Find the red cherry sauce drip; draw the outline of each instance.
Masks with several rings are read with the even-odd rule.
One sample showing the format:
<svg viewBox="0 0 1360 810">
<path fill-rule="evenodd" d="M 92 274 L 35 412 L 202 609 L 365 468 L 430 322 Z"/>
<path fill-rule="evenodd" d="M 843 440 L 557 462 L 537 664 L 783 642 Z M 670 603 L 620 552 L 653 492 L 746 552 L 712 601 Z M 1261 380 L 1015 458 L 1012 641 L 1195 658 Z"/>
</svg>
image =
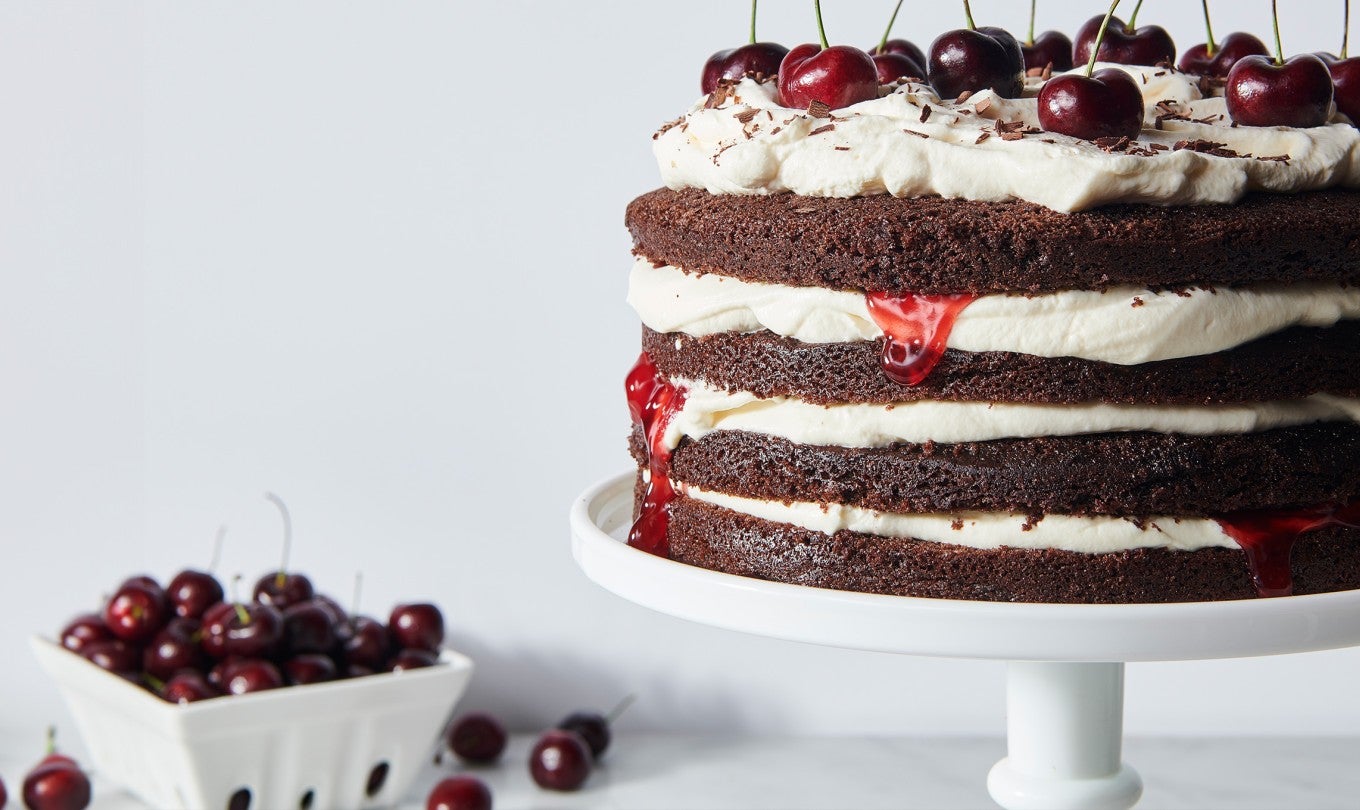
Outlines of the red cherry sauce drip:
<svg viewBox="0 0 1360 810">
<path fill-rule="evenodd" d="M 626 378 L 627 397 L 633 422 L 641 428 L 645 440 L 650 474 L 639 515 L 629 532 L 628 545 L 664 557 L 669 555 L 668 529 L 670 504 L 675 493 L 670 478 L 671 449 L 664 446 L 664 435 L 671 420 L 683 405 L 687 394 L 685 389 L 674 386 L 658 371 L 648 354 L 644 351 Z"/>
<path fill-rule="evenodd" d="M 1290 559 L 1294 544 L 1305 533 L 1332 526 L 1360 527 L 1360 500 L 1346 506 L 1328 505 L 1295 510 L 1265 510 L 1236 512 L 1217 520 L 1220 526 L 1246 553 L 1258 594 L 1263 597 L 1289 596 L 1294 592 Z"/>
<path fill-rule="evenodd" d="M 867 297 L 868 312 L 886 336 L 880 361 L 884 372 L 892 381 L 905 385 L 917 385 L 926 379 L 943 356 L 949 335 L 959 314 L 977 298 L 972 294 L 937 295 L 870 293 Z"/>
</svg>

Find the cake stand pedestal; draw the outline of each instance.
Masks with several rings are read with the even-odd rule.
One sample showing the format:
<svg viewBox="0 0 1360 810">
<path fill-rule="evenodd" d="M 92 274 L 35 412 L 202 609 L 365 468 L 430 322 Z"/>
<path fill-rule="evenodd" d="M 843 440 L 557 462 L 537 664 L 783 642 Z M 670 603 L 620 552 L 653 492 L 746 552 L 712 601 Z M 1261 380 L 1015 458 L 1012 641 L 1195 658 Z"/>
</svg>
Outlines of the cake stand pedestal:
<svg viewBox="0 0 1360 810">
<path fill-rule="evenodd" d="M 1138 774 L 1121 761 L 1124 663 L 1261 656 L 1360 646 L 1360 591 L 1274 599 L 1159 605 L 1081 605 L 996 603 L 886 596 L 820 589 L 723 574 L 663 559 L 631 548 L 624 541 L 631 519 L 634 477 L 631 473 L 601 482 L 581 495 L 570 511 L 574 556 L 587 577 L 623 598 L 670 615 L 726 629 L 819 645 L 911 655 L 1007 660 L 1008 756 L 993 767 L 987 782 L 992 797 L 1008 810 L 1126 810 L 1138 802 L 1142 788 Z"/>
</svg>

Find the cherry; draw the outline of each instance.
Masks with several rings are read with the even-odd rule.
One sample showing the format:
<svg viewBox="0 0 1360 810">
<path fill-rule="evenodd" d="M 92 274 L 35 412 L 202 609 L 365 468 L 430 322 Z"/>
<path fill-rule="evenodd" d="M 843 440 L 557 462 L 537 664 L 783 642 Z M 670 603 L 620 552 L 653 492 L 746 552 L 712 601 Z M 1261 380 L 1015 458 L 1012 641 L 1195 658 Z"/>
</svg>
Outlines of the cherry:
<svg viewBox="0 0 1360 810">
<path fill-rule="evenodd" d="M 902 78 L 924 78 L 926 74 L 926 58 L 917 45 L 903 39 L 889 39 L 892 30 L 902 5 L 902 0 L 898 0 L 880 42 L 868 51 L 875 65 L 880 84 L 890 84 Z"/>
<path fill-rule="evenodd" d="M 278 669 L 271 663 L 265 660 L 256 658 L 241 658 L 222 663 L 219 673 L 221 688 L 228 695 L 242 695 L 284 687 L 284 680 Z"/>
<path fill-rule="evenodd" d="M 1135 28 L 1136 19 L 1143 3 L 1139 0 L 1127 24 L 1116 17 L 1112 18 L 1103 37 L 1098 34 L 1105 24 L 1103 16 L 1098 15 L 1087 21 L 1077 32 L 1074 50 L 1074 63 L 1086 62 L 1094 51 L 1098 61 L 1122 64 L 1152 66 L 1162 62 L 1175 63 L 1176 48 L 1173 40 L 1164 28 L 1154 25 Z"/>
<path fill-rule="evenodd" d="M 1041 89 L 1038 98 L 1038 117 L 1043 130 L 1089 140 L 1107 137 L 1135 137 L 1140 133 L 1144 116 L 1144 103 L 1140 88 L 1127 72 L 1116 68 L 1093 71 L 1096 60 L 1093 53 L 1088 62 L 1084 75 L 1066 74 L 1052 78 Z M 1096 40 L 1105 34 L 1119 0 L 1114 0 Z"/>
<path fill-rule="evenodd" d="M 1274 60 L 1258 55 L 1245 57 L 1234 65 L 1228 76 L 1225 88 L 1225 97 L 1230 117 L 1238 124 L 1252 126 L 1316 127 L 1326 124 L 1331 116 L 1334 96 L 1334 86 L 1328 66 L 1314 54 L 1300 54 L 1285 61 L 1279 31 L 1277 1 L 1272 0 L 1276 53 Z"/>
<path fill-rule="evenodd" d="M 193 619 L 175 618 L 150 641 L 143 654 L 143 670 L 156 679 L 165 680 L 184 670 L 197 670 L 206 663 L 206 657 L 198 641 L 199 622 Z"/>
<path fill-rule="evenodd" d="M 429 651 L 416 649 L 403 649 L 396 654 L 387 667 L 388 672 L 399 672 L 416 669 L 432 667 L 439 663 L 438 657 Z"/>
<path fill-rule="evenodd" d="M 778 73 L 782 60 L 788 54 L 788 49 L 779 44 L 768 42 L 756 42 L 757 0 L 752 0 L 749 44 L 716 52 L 705 63 L 701 78 L 701 89 L 703 93 L 712 93 L 722 80 L 739 80 L 747 76 L 771 77 Z"/>
<path fill-rule="evenodd" d="M 586 742 L 594 758 L 598 760 L 609 746 L 612 737 L 609 722 L 603 715 L 595 712 L 574 712 L 556 725 L 558 729 L 575 732 Z"/>
<path fill-rule="evenodd" d="M 60 636 L 62 646 L 73 652 L 80 653 L 89 645 L 93 643 L 113 640 L 115 638 L 101 616 L 91 613 L 80 615 L 67 624 L 61 631 Z"/>
<path fill-rule="evenodd" d="M 486 713 L 470 713 L 462 717 L 451 726 L 447 735 L 448 746 L 459 759 L 467 763 L 483 765 L 496 762 L 504 751 L 508 738 L 507 732 L 498 720 Z"/>
<path fill-rule="evenodd" d="M 343 653 L 346 664 L 363 667 L 372 672 L 385 670 L 392 644 L 387 629 L 384 625 L 369 617 L 359 616 L 350 621 L 351 636 L 344 642 Z"/>
<path fill-rule="evenodd" d="M 84 647 L 81 653 L 85 658 L 101 668 L 124 677 L 135 677 L 141 668 L 143 655 L 140 648 L 118 639 L 108 641 L 92 642 Z"/>
<path fill-rule="evenodd" d="M 587 743 L 576 732 L 554 729 L 544 733 L 537 742 L 531 752 L 529 765 L 532 778 L 540 787 L 560 791 L 573 791 L 579 789 L 588 778 L 592 765 L 592 757 Z"/>
<path fill-rule="evenodd" d="M 8 799 L 8 795 L 3 779 L 0 779 L 0 810 L 3 810 L 7 803 Z"/>
<path fill-rule="evenodd" d="M 305 575 L 288 573 L 288 565 L 291 548 L 293 531 L 290 513 L 281 498 L 273 493 L 267 492 L 264 497 L 276 506 L 280 514 L 283 526 L 283 551 L 281 564 L 277 572 L 262 576 L 257 582 L 253 591 L 253 599 L 257 602 L 270 605 L 282 610 L 288 607 L 311 599 L 314 595 L 313 585 Z"/>
<path fill-rule="evenodd" d="M 329 608 L 313 599 L 306 602 L 292 605 L 283 611 L 284 631 L 287 646 L 294 653 L 328 653 L 336 646 L 335 622 Z"/>
<path fill-rule="evenodd" d="M 334 661 L 328 656 L 315 653 L 304 653 L 293 657 L 283 663 L 283 673 L 290 685 L 305 685 L 333 681 L 338 677 L 338 669 Z"/>
<path fill-rule="evenodd" d="M 445 779 L 436 784 L 427 798 L 426 810 L 492 810 L 492 794 L 483 782 L 471 776 L 459 776 Z"/>
<path fill-rule="evenodd" d="M 48 729 L 47 755 L 25 777 L 22 791 L 23 801 L 28 810 L 83 810 L 90 805 L 91 797 L 91 785 L 88 778 L 72 758 L 54 752 L 54 730 Z"/>
<path fill-rule="evenodd" d="M 400 647 L 410 649 L 418 649 L 437 653 L 443 643 L 445 631 L 442 613 L 435 605 L 427 603 L 414 603 L 397 605 L 391 613 L 388 628 L 394 642 Z"/>
<path fill-rule="evenodd" d="M 830 46 L 827 41 L 820 8 L 820 0 L 814 0 L 821 45 L 803 44 L 792 49 L 782 60 L 779 70 L 778 87 L 782 106 L 794 109 L 806 109 L 816 101 L 834 110 L 878 97 L 879 85 L 878 70 L 869 54 L 850 46 Z"/>
<path fill-rule="evenodd" d="M 131 643 L 140 643 L 149 639 L 165 624 L 169 614 L 164 592 L 159 590 L 159 586 L 154 590 L 141 583 L 129 581 L 117 590 L 106 606 L 103 618 L 110 631 L 118 638 Z"/>
<path fill-rule="evenodd" d="M 1329 54 L 1321 57 L 1327 64 L 1334 83 L 1334 97 L 1338 111 L 1347 116 L 1354 126 L 1360 127 L 1360 57 L 1351 58 L 1348 54 L 1349 24 L 1349 0 L 1344 5 L 1345 12 L 1343 22 L 1343 40 L 1339 58 Z"/>
<path fill-rule="evenodd" d="M 219 581 L 209 573 L 187 569 L 177 574 L 171 581 L 167 591 L 171 604 L 176 615 L 185 618 L 198 619 L 202 617 L 207 608 L 222 601 L 225 594 Z"/>
<path fill-rule="evenodd" d="M 1243 58 L 1250 55 L 1268 55 L 1268 49 L 1258 38 L 1248 33 L 1237 32 L 1229 35 L 1214 47 L 1211 42 L 1198 44 L 1188 49 L 1181 59 L 1179 69 L 1187 73 L 1215 78 L 1226 78 L 1232 67 Z"/>
<path fill-rule="evenodd" d="M 284 625 L 283 615 L 274 606 L 258 603 L 234 603 L 212 607 L 205 615 L 202 630 L 202 648 L 209 655 L 218 660 L 231 656 L 247 658 L 268 657 L 277 652 L 283 641 Z"/>
<path fill-rule="evenodd" d="M 1026 69 L 1050 69 L 1056 72 L 1067 71 L 1073 67 L 1072 54 L 1072 42 L 1066 35 L 1056 31 L 1045 31 L 1036 38 L 1035 33 L 1035 25 L 1037 6 L 1037 0 L 1031 0 L 1030 21 L 1027 40 L 1020 45 Z"/>
<path fill-rule="evenodd" d="M 969 91 L 974 92 L 989 89 L 1003 98 L 1016 98 L 1022 94 L 1024 79 L 1024 58 L 1018 42 L 1011 34 L 999 28 L 975 26 L 968 0 L 963 1 L 968 28 L 948 31 L 936 38 L 930 48 L 928 69 L 930 82 L 941 98 L 951 99 Z"/>
<path fill-rule="evenodd" d="M 221 696 L 221 692 L 209 682 L 202 673 L 195 671 L 179 672 L 172 676 L 159 691 L 160 697 L 168 702 L 180 704 L 186 704 Z"/>
</svg>

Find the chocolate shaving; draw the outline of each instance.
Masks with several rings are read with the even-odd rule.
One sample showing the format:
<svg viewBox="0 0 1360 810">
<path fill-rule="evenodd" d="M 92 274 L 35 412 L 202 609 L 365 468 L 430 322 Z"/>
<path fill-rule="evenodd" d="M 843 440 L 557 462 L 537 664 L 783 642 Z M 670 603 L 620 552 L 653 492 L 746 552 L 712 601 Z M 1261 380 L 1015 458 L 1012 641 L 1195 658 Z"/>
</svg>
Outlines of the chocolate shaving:
<svg viewBox="0 0 1360 810">
<path fill-rule="evenodd" d="M 752 108 L 749 108 L 733 115 L 737 120 L 744 125 L 749 123 L 758 115 L 760 111 Z"/>
<path fill-rule="evenodd" d="M 1095 139 L 1093 142 L 1097 147 L 1108 153 L 1124 151 L 1128 148 L 1131 142 L 1130 138 L 1126 136 L 1108 136 Z"/>
<path fill-rule="evenodd" d="M 928 139 L 930 136 L 925 133 L 920 132 L 909 129 L 903 129 L 903 132 L 909 134 L 922 138 Z"/>
<path fill-rule="evenodd" d="M 1180 140 L 1172 148 L 1177 151 L 1188 150 L 1220 157 L 1242 157 L 1236 151 L 1226 148 L 1226 144 L 1202 139 Z"/>
<path fill-rule="evenodd" d="M 807 114 L 814 118 L 830 118 L 830 107 L 825 103 L 820 101 L 814 100 L 809 105 L 807 109 Z"/>
<path fill-rule="evenodd" d="M 652 139 L 656 140 L 670 130 L 685 123 L 685 119 L 681 117 L 665 123 L 653 134 Z"/>
<path fill-rule="evenodd" d="M 852 147 L 846 146 L 836 146 L 832 148 L 836 151 L 850 151 Z"/>
<path fill-rule="evenodd" d="M 713 91 L 709 95 L 704 105 L 704 109 L 713 109 L 719 107 L 734 95 L 734 90 L 735 82 L 725 79 L 720 81 Z"/>
<path fill-rule="evenodd" d="M 967 101 L 974 93 L 974 91 L 966 90 L 961 93 L 956 99 L 954 103 L 960 105 Z"/>
<path fill-rule="evenodd" d="M 989 97 L 984 99 L 976 104 L 974 107 L 975 112 L 979 114 L 983 113 L 992 106 L 993 99 Z"/>
<path fill-rule="evenodd" d="M 808 137 L 814 136 L 835 130 L 835 124 L 827 124 L 813 130 L 808 133 Z"/>
<path fill-rule="evenodd" d="M 1289 165 L 1291 159 L 1289 155 L 1283 153 L 1282 155 L 1258 156 L 1254 159 L 1261 161 L 1274 162 L 1281 162 Z"/>
<path fill-rule="evenodd" d="M 978 137 L 975 141 L 975 144 L 980 144 L 990 138 L 991 133 L 987 131 L 982 131 Z"/>
<path fill-rule="evenodd" d="M 1003 141 L 1014 141 L 1023 139 L 1024 135 L 1019 132 L 1003 132 L 1000 136 Z"/>
<path fill-rule="evenodd" d="M 932 112 L 931 105 L 927 104 L 922 107 L 919 119 L 921 123 L 926 123 L 929 119 Z"/>
<path fill-rule="evenodd" d="M 1142 298 L 1138 297 L 1134 297 L 1132 300 L 1131 305 L 1132 308 L 1138 308 L 1144 306 L 1145 302 Z"/>
</svg>

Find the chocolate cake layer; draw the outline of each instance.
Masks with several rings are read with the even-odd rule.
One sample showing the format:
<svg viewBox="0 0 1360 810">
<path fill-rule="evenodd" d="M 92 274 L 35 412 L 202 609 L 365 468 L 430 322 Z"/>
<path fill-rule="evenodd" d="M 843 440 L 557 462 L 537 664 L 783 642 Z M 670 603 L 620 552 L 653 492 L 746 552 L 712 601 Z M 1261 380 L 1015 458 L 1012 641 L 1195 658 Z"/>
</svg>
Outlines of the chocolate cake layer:
<svg viewBox="0 0 1360 810">
<path fill-rule="evenodd" d="M 933 400 L 1035 403 L 1083 403 L 1207 405 L 1299 399 L 1321 392 L 1350 397 L 1360 396 L 1360 322 L 1349 321 L 1330 328 L 1292 328 L 1222 353 L 1128 366 L 1070 357 L 1048 358 L 1005 352 L 969 353 L 950 349 L 925 381 L 912 387 L 895 383 L 884 374 L 880 362 L 882 341 L 810 344 L 764 332 L 745 334 L 725 333 L 700 337 L 658 333 L 643 327 L 643 348 L 668 377 L 701 380 L 721 389 L 749 391 L 761 397 L 789 396 L 820 404 L 852 402 L 882 403 Z"/>
<path fill-rule="evenodd" d="M 673 502 L 669 534 L 672 558 L 695 566 L 749 577 L 824 588 L 908 596 L 1014 602 L 1109 603 L 1210 601 L 1257 598 L 1244 553 L 1235 549 L 1212 548 L 1189 552 L 1154 549 L 1098 554 L 1048 550 L 1003 549 L 985 550 L 916 540 L 884 538 L 844 531 L 831 536 L 758 519 L 683 497 Z M 1333 528 L 1304 535 L 1295 546 L 1292 556 L 1295 593 L 1304 594 L 1360 588 L 1360 529 Z"/>
<path fill-rule="evenodd" d="M 782 194 L 757 196 L 711 195 L 697 189 L 659 189 L 631 202 L 625 216 L 638 254 L 698 272 L 717 272 L 745 279 L 794 285 L 895 293 L 1044 292 L 1073 289 L 1100 290 L 1119 285 L 1162 287 L 1316 281 L 1360 283 L 1360 192 L 1333 190 L 1286 195 L 1254 194 L 1233 205 L 1190 206 L 1116 205 L 1078 213 L 1061 213 L 1029 203 L 893 197 L 819 198 Z"/>
<path fill-rule="evenodd" d="M 684 440 L 672 456 L 672 478 L 704 489 L 763 500 L 843 503 L 881 511 L 908 513 L 949 513 L 963 511 L 995 511 L 1025 514 L 1210 517 L 1240 510 L 1304 507 L 1360 499 L 1360 424 L 1337 422 L 1223 437 L 1132 433 L 1002 440 L 954 444 L 898 445 L 880 450 L 802 445 L 779 438 L 738 431 L 716 431 L 697 441 Z M 641 460 L 641 437 L 635 432 L 630 446 L 636 460 Z"/>
</svg>

